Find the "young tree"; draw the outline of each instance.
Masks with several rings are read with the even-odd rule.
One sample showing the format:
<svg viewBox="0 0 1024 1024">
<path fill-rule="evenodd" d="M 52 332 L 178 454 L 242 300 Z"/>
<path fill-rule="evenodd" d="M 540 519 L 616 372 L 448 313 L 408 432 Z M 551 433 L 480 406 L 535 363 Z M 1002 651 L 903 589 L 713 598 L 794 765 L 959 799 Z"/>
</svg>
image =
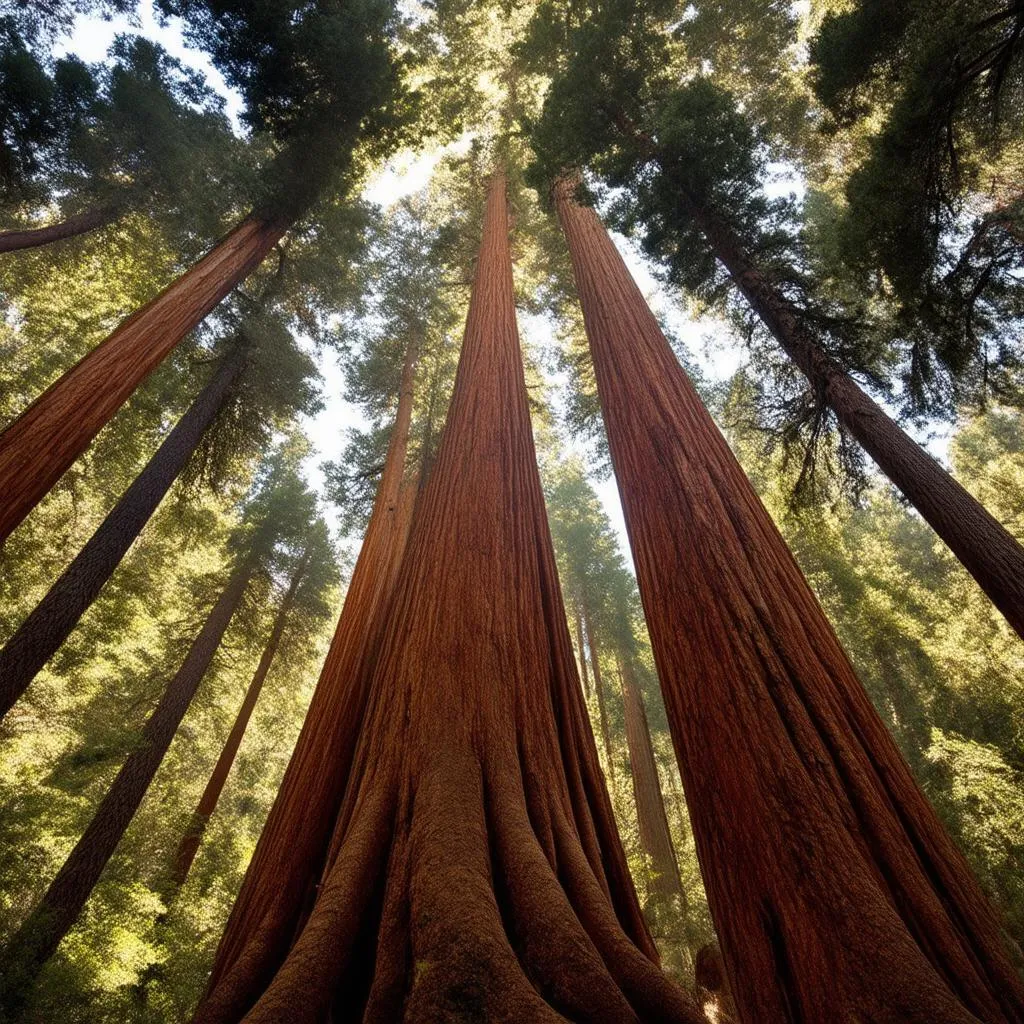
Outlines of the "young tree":
<svg viewBox="0 0 1024 1024">
<path fill-rule="evenodd" d="M 311 210 L 320 196 L 352 186 L 354 150 L 367 139 L 370 156 L 387 151 L 405 114 L 391 46 L 395 16 L 390 2 L 357 5 L 316 5 L 278 11 L 266 22 L 246 5 L 207 4 L 189 0 L 177 13 L 188 15 L 232 83 L 241 88 L 248 102 L 248 118 L 255 128 L 269 132 L 281 147 L 265 173 L 265 193 L 253 211 L 212 250 L 145 307 L 139 310 L 24 411 L 0 436 L 0 488 L 8 496 L 0 512 L 0 544 L 81 453 L 132 392 L 204 317 L 259 264 L 292 225 Z M 254 52 L 260 55 L 255 68 L 250 60 Z"/>
<path fill-rule="evenodd" d="M 713 916 L 737 1006 L 744 1018 L 931 1022 L 1016 1021 L 1024 1014 L 1024 989 L 1006 951 L 998 919 L 907 769 L 781 538 L 683 372 L 595 212 L 574 204 L 570 185 L 557 194 L 558 211 L 569 244 L 645 609 Z"/>
<path fill-rule="evenodd" d="M 247 1019 L 315 1021 L 340 1003 L 366 1020 L 433 1020 L 452 1015 L 508 1020 L 540 1019 L 700 1021 L 696 1006 L 659 974 L 631 886 L 588 734 L 546 526 L 515 327 L 503 176 L 493 177 L 457 384 L 438 458 L 420 503 L 360 728 L 361 736 L 312 910 Z M 244 1006 L 214 1012 L 216 987 L 197 1020 L 236 1020 Z"/>
<path fill-rule="evenodd" d="M 676 9 L 674 4 L 636 5 L 630 0 L 617 0 L 577 29 L 568 65 L 555 80 L 533 134 L 544 176 L 550 181 L 569 168 L 591 165 L 608 183 L 622 189 L 626 226 L 642 224 L 648 251 L 667 262 L 673 281 L 720 299 L 730 283 L 810 384 L 811 436 L 819 436 L 829 409 L 949 546 L 1020 635 L 1024 636 L 1024 550 L 996 519 L 902 429 L 858 384 L 843 364 L 871 369 L 851 338 L 849 311 L 814 295 L 813 274 L 801 258 L 789 206 L 767 200 L 762 189 L 766 161 L 755 132 L 727 93 L 699 75 L 680 83 L 674 79 L 662 19 Z M 595 83 L 593 68 L 602 68 Z"/>
</svg>

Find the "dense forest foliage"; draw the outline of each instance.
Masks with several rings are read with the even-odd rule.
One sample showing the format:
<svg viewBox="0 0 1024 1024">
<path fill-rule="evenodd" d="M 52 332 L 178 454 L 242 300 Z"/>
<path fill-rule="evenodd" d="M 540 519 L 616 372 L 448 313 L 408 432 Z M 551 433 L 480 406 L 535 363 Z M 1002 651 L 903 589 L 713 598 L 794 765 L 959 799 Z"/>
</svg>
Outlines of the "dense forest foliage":
<svg viewBox="0 0 1024 1024">
<path fill-rule="evenodd" d="M 317 0 L 0 0 L 0 1022 L 439 1020 L 1024 1022 L 1024 192 L 1024 5 L 983 0 L 695 0 Z"/>
</svg>

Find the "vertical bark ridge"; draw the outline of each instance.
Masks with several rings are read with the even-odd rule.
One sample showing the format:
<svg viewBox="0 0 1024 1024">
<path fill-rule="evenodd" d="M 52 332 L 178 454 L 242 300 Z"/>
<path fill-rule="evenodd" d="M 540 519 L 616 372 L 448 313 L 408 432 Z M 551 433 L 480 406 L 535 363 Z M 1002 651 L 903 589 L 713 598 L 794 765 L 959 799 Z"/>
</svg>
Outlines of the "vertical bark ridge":
<svg viewBox="0 0 1024 1024">
<path fill-rule="evenodd" d="M 452 403 L 437 459 L 417 512 L 373 677 L 355 760 L 324 877 L 308 920 L 269 986 L 246 1017 L 246 1021 L 322 1022 L 336 992 L 369 991 L 369 1004 L 347 1004 L 343 1012 L 355 1021 L 400 1005 L 403 1020 L 559 1021 L 563 1018 L 544 993 L 574 1009 L 580 1022 L 609 1019 L 607 1005 L 598 1006 L 584 987 L 599 982 L 626 1017 L 698 1024 L 699 1011 L 628 937 L 580 839 L 589 828 L 610 880 L 629 879 L 608 803 L 589 790 L 596 773 L 593 740 L 585 738 L 581 690 L 557 582 L 536 463 L 515 321 L 503 176 L 495 175 L 489 192 L 483 237 Z M 375 930 L 375 981 L 360 987 L 351 972 L 361 970 L 343 945 L 357 929 L 348 897 L 366 882 L 353 877 L 353 857 L 374 836 L 378 870 L 386 879 Z M 524 909 L 538 883 L 564 894 L 546 902 L 544 928 Z M 584 971 L 578 978 L 545 955 L 542 941 L 570 950 Z M 551 822 L 559 871 L 553 869 L 533 822 Z M 408 918 L 390 911 L 402 895 L 407 898 Z M 403 977 L 395 968 L 405 957 L 412 969 Z M 363 902 L 363 916 L 378 913 Z M 531 787 L 532 815 L 524 790 Z"/>
<path fill-rule="evenodd" d="M 14 1008 L 27 996 L 36 975 L 77 920 L 109 860 L 128 827 L 162 761 L 256 569 L 255 562 L 250 556 L 237 565 L 179 668 L 143 728 L 138 746 L 131 752 L 97 809 L 90 823 L 41 900 L 7 945 L 2 958 L 5 975 L 0 1001 L 8 1009 Z"/>
<path fill-rule="evenodd" d="M 108 337 L 52 385 L 0 434 L 0 492 L 6 497 L 0 508 L 0 545 L 81 454 L 132 393 L 194 327 L 244 278 L 256 268 L 289 227 L 287 220 L 265 220 L 251 214 L 208 253 L 145 306 L 129 317 Z"/>
<path fill-rule="evenodd" d="M 870 702 L 788 549 L 679 365 L 596 214 L 573 203 L 569 187 L 555 197 L 573 261 L 619 488 L 707 891 L 737 1004 L 745 1020 L 840 1020 L 931 1022 L 1024 1021 L 1024 994 L 1003 945 L 1000 922 L 919 789 Z"/>
<path fill-rule="evenodd" d="M 0 716 L 5 715 L 54 653 L 58 650 L 103 588 L 188 461 L 206 431 L 216 417 L 245 365 L 245 350 L 240 347 L 222 361 L 215 374 L 69 566 L 0 651 Z"/>
<path fill-rule="evenodd" d="M 301 558 L 279 607 L 269 636 L 238 713 L 190 822 L 173 858 L 171 876 L 173 884 L 179 888 L 185 883 L 210 818 L 215 810 L 266 679 L 278 650 L 297 592 L 309 566 L 309 552 Z"/>
</svg>

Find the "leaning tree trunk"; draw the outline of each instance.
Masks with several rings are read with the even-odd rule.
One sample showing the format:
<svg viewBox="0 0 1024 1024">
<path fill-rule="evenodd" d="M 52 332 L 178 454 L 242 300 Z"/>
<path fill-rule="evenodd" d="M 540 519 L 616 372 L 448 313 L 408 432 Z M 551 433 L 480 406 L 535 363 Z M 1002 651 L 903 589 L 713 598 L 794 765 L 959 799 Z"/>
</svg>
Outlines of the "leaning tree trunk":
<svg viewBox="0 0 1024 1024">
<path fill-rule="evenodd" d="M 106 226 L 120 219 L 125 209 L 121 206 L 112 204 L 94 208 L 67 218 L 62 221 L 39 228 L 15 229 L 0 231 L 0 253 L 5 253 L 44 246 L 55 242 L 82 235 Z"/>
<path fill-rule="evenodd" d="M 607 711 L 605 690 L 600 666 L 598 641 L 588 609 L 584 603 L 582 614 L 590 649 L 591 663 L 594 679 L 594 687 L 598 704 L 599 722 L 609 782 L 612 793 L 616 794 L 616 779 L 610 730 Z"/>
<path fill-rule="evenodd" d="M 39 903 L 10 940 L 3 953 L 4 976 L 0 1004 L 11 1012 L 28 994 L 34 979 L 77 919 L 143 799 L 156 772 L 240 602 L 255 568 L 251 557 L 238 564 L 186 656 L 143 728 L 138 746 L 131 753 L 97 809 L 87 828 Z"/>
<path fill-rule="evenodd" d="M 339 1016 L 366 1022 L 465 1020 L 619 1022 L 702 1021 L 694 1002 L 660 975 L 632 892 L 589 732 L 557 578 L 536 463 L 515 321 L 503 177 L 496 175 L 490 188 L 482 244 L 452 404 L 434 469 L 422 495 L 361 726 L 361 738 L 314 905 L 293 947 L 246 1021 L 303 1024 Z"/>
<path fill-rule="evenodd" d="M 585 637 L 582 614 L 577 603 L 575 615 L 576 634 L 577 640 L 578 657 L 585 696 L 589 698 L 590 690 L 586 657 Z"/>
<path fill-rule="evenodd" d="M 279 647 L 297 592 L 309 565 L 308 550 L 300 560 L 275 618 L 272 629 L 237 716 L 187 829 L 175 853 L 170 877 L 174 886 L 179 887 L 185 883 L 210 818 L 215 810 L 263 686 Z"/>
<path fill-rule="evenodd" d="M 216 417 L 245 364 L 245 353 L 241 346 L 223 360 L 221 366 L 94 534 L 0 652 L 0 716 L 4 716 L 44 665 L 59 648 L 97 596 L 168 491 Z"/>
<path fill-rule="evenodd" d="M 252 214 L 163 292 L 137 312 L 51 386 L 0 434 L 0 534 L 0 545 L 80 455 L 131 394 L 192 329 L 261 262 L 289 226 L 285 219 L 265 219 Z"/>
<path fill-rule="evenodd" d="M 1024 991 L 1005 950 L 999 920 L 923 795 L 874 709 L 787 547 L 690 384 L 594 211 L 573 204 L 569 186 L 556 195 L 588 331 L 609 443 L 708 896 L 737 1005 L 745 1021 L 896 1021 L 924 1024 L 1024 1022 Z"/>
<path fill-rule="evenodd" d="M 627 743 L 629 754 L 640 841 L 650 858 L 654 872 L 653 889 L 662 897 L 679 899 L 684 905 L 685 901 L 676 853 L 672 841 L 646 713 L 641 692 L 636 680 L 634 667 L 631 656 L 627 655 L 619 661 Z"/>
<path fill-rule="evenodd" d="M 270 982 L 285 956 L 319 880 L 355 749 L 385 618 L 407 542 L 420 474 L 405 471 L 413 407 L 417 344 L 410 341 L 402 372 L 396 417 L 378 493 L 332 643 L 294 751 L 219 945 L 206 996 L 196 1019 L 236 1022 Z"/>
</svg>

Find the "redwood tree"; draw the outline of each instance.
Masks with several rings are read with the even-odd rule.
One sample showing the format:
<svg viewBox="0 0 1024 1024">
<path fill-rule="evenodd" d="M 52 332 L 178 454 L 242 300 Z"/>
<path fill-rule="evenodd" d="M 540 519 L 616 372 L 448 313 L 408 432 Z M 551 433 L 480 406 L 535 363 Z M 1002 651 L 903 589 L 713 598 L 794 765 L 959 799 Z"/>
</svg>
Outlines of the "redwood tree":
<svg viewBox="0 0 1024 1024">
<path fill-rule="evenodd" d="M 320 883 L 307 920 L 246 1020 L 319 1021 L 338 1009 L 367 1021 L 465 1019 L 700 1022 L 698 1008 L 659 973 L 631 886 L 589 734 L 557 580 L 536 466 L 514 314 L 503 176 L 495 175 L 489 193 L 484 232 L 453 401 L 436 463 L 421 499 L 370 687 L 358 744 Z M 197 1019 L 238 1020 L 240 1007 L 214 1012 L 216 987 Z"/>
<path fill-rule="evenodd" d="M 1024 989 L 1005 949 L 999 919 L 912 778 L 785 544 L 696 394 L 594 211 L 576 206 L 566 185 L 557 191 L 558 210 L 570 249 L 640 587 L 710 904 L 737 1007 L 745 1020 L 839 1020 L 929 1022 L 1024 1021 Z"/>
</svg>

